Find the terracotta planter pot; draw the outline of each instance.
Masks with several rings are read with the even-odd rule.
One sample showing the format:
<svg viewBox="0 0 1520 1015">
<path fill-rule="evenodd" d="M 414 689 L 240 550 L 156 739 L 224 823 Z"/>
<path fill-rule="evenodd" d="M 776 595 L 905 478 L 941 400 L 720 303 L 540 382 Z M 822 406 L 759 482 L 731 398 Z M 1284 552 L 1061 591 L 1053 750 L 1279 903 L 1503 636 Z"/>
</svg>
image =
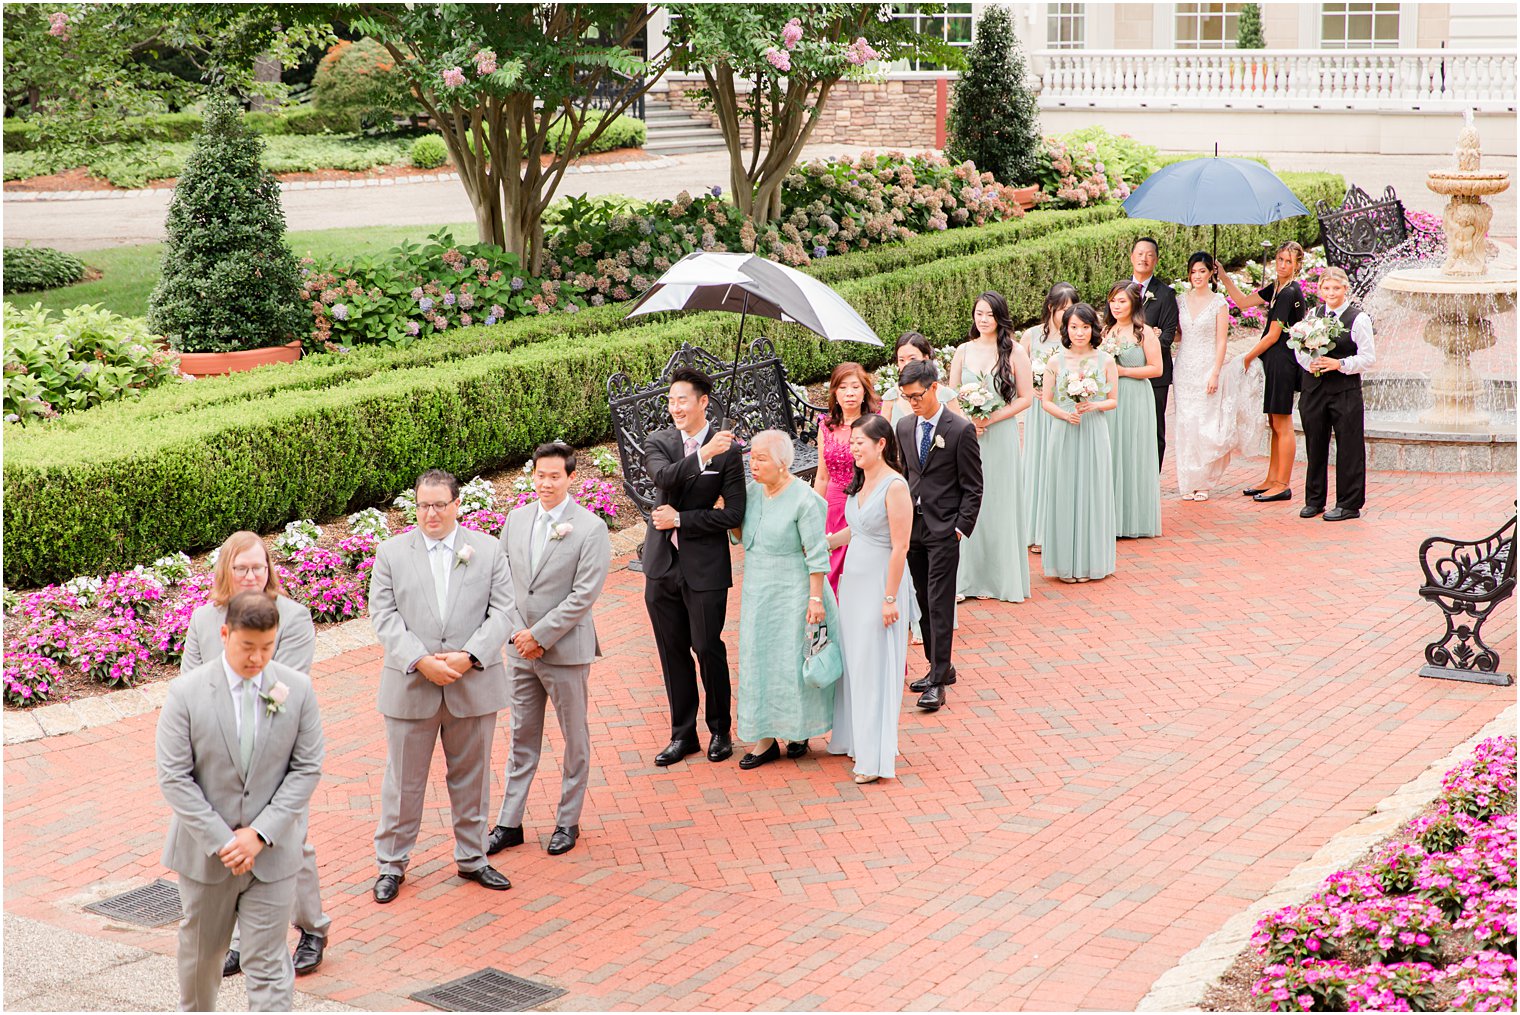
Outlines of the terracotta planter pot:
<svg viewBox="0 0 1520 1015">
<path fill-rule="evenodd" d="M 215 376 L 244 371 L 271 364 L 295 362 L 301 355 L 302 341 L 296 340 L 284 345 L 222 353 L 180 353 L 180 365 L 183 372 L 196 377 Z"/>
<path fill-rule="evenodd" d="M 1032 209 L 1036 203 L 1040 189 L 1039 185 L 1031 185 L 1025 187 L 1013 188 L 1011 192 L 1012 199 L 1025 211 Z"/>
</svg>

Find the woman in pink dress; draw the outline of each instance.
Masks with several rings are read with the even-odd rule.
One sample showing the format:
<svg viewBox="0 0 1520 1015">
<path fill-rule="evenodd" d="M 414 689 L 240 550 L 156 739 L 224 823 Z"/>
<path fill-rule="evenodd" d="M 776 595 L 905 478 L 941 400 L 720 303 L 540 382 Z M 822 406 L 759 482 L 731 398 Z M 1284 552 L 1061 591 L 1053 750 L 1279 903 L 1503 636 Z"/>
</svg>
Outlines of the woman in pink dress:
<svg viewBox="0 0 1520 1015">
<path fill-rule="evenodd" d="M 877 413 L 880 404 L 869 375 L 860 363 L 846 362 L 838 365 L 831 376 L 828 391 L 828 413 L 819 417 L 818 443 L 820 464 L 815 475 L 814 488 L 827 502 L 826 531 L 831 534 L 845 527 L 846 488 L 854 478 L 855 462 L 849 447 L 852 423 L 864 414 Z M 831 551 L 828 580 L 836 595 L 847 547 L 841 546 Z"/>
</svg>

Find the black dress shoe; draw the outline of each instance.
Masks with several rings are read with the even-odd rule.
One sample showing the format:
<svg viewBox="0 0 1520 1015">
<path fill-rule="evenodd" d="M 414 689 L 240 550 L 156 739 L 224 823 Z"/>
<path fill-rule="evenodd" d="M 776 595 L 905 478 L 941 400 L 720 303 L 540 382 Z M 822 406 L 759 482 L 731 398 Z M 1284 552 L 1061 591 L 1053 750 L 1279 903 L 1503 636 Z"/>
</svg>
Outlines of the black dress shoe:
<svg viewBox="0 0 1520 1015">
<path fill-rule="evenodd" d="M 1291 488 L 1286 488 L 1275 495 L 1265 496 L 1259 493 L 1253 496 L 1253 501 L 1264 503 L 1270 502 L 1287 501 L 1292 499 L 1292 492 Z"/>
<path fill-rule="evenodd" d="M 398 896 L 400 884 L 404 881 L 404 875 L 381 874 L 376 880 L 373 889 L 374 898 L 377 903 L 384 904 L 391 902 Z"/>
<path fill-rule="evenodd" d="M 809 743 L 807 739 L 799 742 L 792 742 L 788 743 L 785 753 L 787 758 L 795 760 L 804 757 L 809 751 Z"/>
<path fill-rule="evenodd" d="M 1325 512 L 1324 520 L 1328 522 L 1333 522 L 1358 518 L 1360 517 L 1360 512 L 1356 509 L 1342 509 L 1338 507 Z"/>
<path fill-rule="evenodd" d="M 781 752 L 778 744 L 773 741 L 771 747 L 758 755 L 747 753 L 740 759 L 739 768 L 747 770 L 756 768 L 781 758 Z"/>
<path fill-rule="evenodd" d="M 468 881 L 472 881 L 490 890 L 503 891 L 511 887 L 510 880 L 488 864 L 474 871 L 458 871 L 458 876 Z"/>
<path fill-rule="evenodd" d="M 222 969 L 222 975 L 224 979 L 235 975 L 241 972 L 240 959 L 240 955 L 238 950 L 229 950 L 225 957 Z"/>
<path fill-rule="evenodd" d="M 302 930 L 299 941 L 293 953 L 294 974 L 298 976 L 309 974 L 318 968 L 322 963 L 325 949 L 325 939 Z"/>
<path fill-rule="evenodd" d="M 674 739 L 668 746 L 657 755 L 654 762 L 657 766 L 664 767 L 677 763 L 690 755 L 700 752 L 700 745 L 694 742 L 684 742 Z"/>
<path fill-rule="evenodd" d="M 551 855 L 559 855 L 569 852 L 576 844 L 578 838 L 579 828 L 578 824 L 570 826 L 556 826 L 548 845 L 547 852 Z"/>
<path fill-rule="evenodd" d="M 926 711 L 936 711 L 944 705 L 946 698 L 946 692 L 943 686 L 931 686 L 922 694 L 917 703 L 917 707 Z"/>
<path fill-rule="evenodd" d="M 1242 496 L 1253 497 L 1265 491 L 1266 487 L 1261 487 L 1257 488 L 1248 488 L 1241 490 Z"/>
<path fill-rule="evenodd" d="M 498 825 L 493 827 L 489 835 L 486 851 L 487 855 L 494 855 L 506 848 L 522 845 L 524 841 L 524 834 L 521 826 L 506 826 Z"/>
<path fill-rule="evenodd" d="M 733 750 L 731 737 L 726 734 L 713 734 L 707 752 L 708 761 L 716 763 L 723 761 L 732 756 Z"/>
<path fill-rule="evenodd" d="M 1305 505 L 1299 513 L 1299 516 L 1306 519 L 1314 517 L 1324 512 L 1324 508 Z"/>
<path fill-rule="evenodd" d="M 931 672 L 918 680 L 909 683 L 909 689 L 916 693 L 924 692 L 934 685 Z M 956 669 L 952 666 L 945 680 L 941 683 L 945 686 L 952 685 L 957 682 Z"/>
</svg>

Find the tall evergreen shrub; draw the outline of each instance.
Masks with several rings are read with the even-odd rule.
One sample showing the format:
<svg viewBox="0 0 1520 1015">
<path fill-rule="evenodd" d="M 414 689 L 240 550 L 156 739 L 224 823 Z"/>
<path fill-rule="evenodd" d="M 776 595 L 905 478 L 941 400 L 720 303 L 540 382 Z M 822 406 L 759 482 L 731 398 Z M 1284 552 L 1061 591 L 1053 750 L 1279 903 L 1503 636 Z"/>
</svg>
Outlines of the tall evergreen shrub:
<svg viewBox="0 0 1520 1015">
<path fill-rule="evenodd" d="M 153 330 L 168 337 L 174 349 L 185 352 L 226 352 L 284 344 L 307 334 L 309 317 L 301 303 L 296 259 L 284 242 L 285 221 L 276 179 L 259 164 L 264 142 L 241 122 L 241 111 L 230 97 L 217 97 L 208 102 L 201 131 L 175 189 L 168 216 L 162 277 L 150 297 L 149 322 Z"/>
<path fill-rule="evenodd" d="M 947 126 L 947 154 L 956 161 L 971 159 L 980 170 L 990 171 L 999 182 L 1010 185 L 1034 183 L 1041 141 L 1036 100 L 1027 84 L 1025 63 L 1008 8 L 993 4 L 977 23 L 975 40 L 968 54 L 968 68 L 956 85 Z"/>
<path fill-rule="evenodd" d="M 1267 48 L 1262 27 L 1262 12 L 1260 3 L 1248 3 L 1242 6 L 1239 17 L 1237 33 L 1237 48 L 1243 50 L 1259 50 Z"/>
</svg>

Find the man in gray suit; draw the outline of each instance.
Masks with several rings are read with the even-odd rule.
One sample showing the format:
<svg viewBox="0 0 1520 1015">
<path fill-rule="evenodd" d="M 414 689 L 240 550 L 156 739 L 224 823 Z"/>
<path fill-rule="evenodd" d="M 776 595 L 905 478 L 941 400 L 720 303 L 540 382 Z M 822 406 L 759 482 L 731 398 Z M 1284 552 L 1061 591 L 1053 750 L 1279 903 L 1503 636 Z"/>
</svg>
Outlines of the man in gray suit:
<svg viewBox="0 0 1520 1015">
<path fill-rule="evenodd" d="M 242 592 L 230 600 L 221 633 L 224 649 L 216 659 L 173 680 L 158 723 L 156 743 L 157 780 L 173 814 L 162 862 L 180 875 L 179 889 L 183 913 L 177 945 L 181 1011 L 214 1011 L 224 958 L 235 923 L 239 929 L 250 1011 L 290 1011 L 293 1000 L 294 972 L 286 941 L 307 825 L 309 801 L 319 781 L 324 748 L 320 715 L 309 677 L 272 660 L 280 620 L 277 606 L 261 592 Z"/>
<path fill-rule="evenodd" d="M 443 744 L 459 876 L 493 890 L 507 890 L 511 882 L 486 862 L 491 746 L 498 711 L 508 703 L 508 684 L 500 653 L 509 631 L 510 580 L 506 560 L 494 538 L 457 526 L 460 487 L 456 478 L 443 470 L 429 469 L 415 483 L 418 528 L 385 541 L 377 550 L 369 588 L 370 617 L 385 654 L 377 704 L 385 720 L 388 753 L 375 843 L 379 872 L 373 891 L 378 904 L 395 900 L 418 834 L 432 755 L 439 739 Z"/>
<path fill-rule="evenodd" d="M 509 615 L 512 638 L 508 652 L 512 685 L 512 748 L 503 803 L 488 844 L 488 855 L 524 841 L 522 822 L 528 793 L 540 760 L 546 700 L 552 700 L 565 743 L 560 802 L 548 852 L 555 856 L 572 850 L 579 836 L 579 821 L 589 774 L 588 679 L 591 662 L 601 654 L 591 614 L 610 569 L 610 537 L 604 521 L 568 496 L 576 465 L 574 449 L 555 441 L 535 450 L 533 480 L 538 501 L 511 511 L 499 539 L 511 573 Z"/>
</svg>

